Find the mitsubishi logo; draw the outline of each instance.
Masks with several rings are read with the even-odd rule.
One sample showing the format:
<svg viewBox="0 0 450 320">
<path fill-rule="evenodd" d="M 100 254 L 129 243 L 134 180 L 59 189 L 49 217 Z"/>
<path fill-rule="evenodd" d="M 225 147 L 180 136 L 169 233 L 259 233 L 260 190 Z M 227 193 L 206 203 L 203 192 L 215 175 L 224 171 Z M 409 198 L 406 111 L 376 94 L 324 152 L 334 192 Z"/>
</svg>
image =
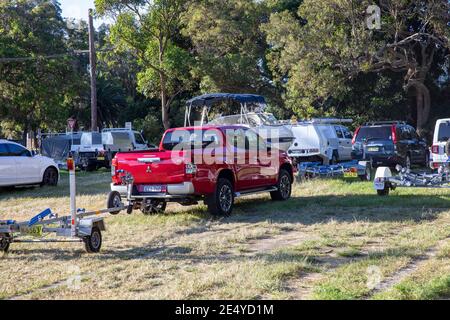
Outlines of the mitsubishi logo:
<svg viewBox="0 0 450 320">
<path fill-rule="evenodd" d="M 149 166 L 148 165 L 146 172 L 147 173 L 152 173 L 151 167 Z"/>
</svg>

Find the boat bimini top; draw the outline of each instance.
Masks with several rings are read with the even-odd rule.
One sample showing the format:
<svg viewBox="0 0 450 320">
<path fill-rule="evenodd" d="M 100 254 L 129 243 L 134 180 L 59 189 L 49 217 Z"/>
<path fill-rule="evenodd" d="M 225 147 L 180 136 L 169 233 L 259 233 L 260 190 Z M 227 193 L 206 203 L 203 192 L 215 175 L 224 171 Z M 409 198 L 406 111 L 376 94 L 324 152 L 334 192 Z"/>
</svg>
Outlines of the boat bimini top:
<svg viewBox="0 0 450 320">
<path fill-rule="evenodd" d="M 205 124 L 205 121 L 208 121 L 208 115 L 211 108 L 215 105 L 224 102 L 231 103 L 240 103 L 240 111 L 241 115 L 245 115 L 251 112 L 262 112 L 266 109 L 267 105 L 265 98 L 259 95 L 249 94 L 241 94 L 219 93 L 214 93 L 212 94 L 207 94 L 196 97 L 186 102 L 185 122 L 185 126 L 191 125 L 190 117 L 191 117 L 192 108 L 202 108 L 201 125 Z"/>
</svg>

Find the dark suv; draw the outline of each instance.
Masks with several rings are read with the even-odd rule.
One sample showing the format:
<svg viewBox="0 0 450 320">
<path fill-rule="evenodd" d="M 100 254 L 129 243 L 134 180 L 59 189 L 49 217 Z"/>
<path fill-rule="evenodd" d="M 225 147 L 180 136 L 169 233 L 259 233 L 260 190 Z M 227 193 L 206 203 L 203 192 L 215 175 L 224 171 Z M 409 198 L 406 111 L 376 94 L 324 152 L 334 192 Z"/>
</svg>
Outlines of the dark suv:
<svg viewBox="0 0 450 320">
<path fill-rule="evenodd" d="M 383 166 L 394 167 L 398 164 L 408 168 L 415 164 L 423 166 L 428 166 L 429 158 L 429 151 L 426 142 L 418 136 L 414 128 L 404 122 L 377 122 L 367 124 L 358 128 L 354 135 L 352 143 L 352 159 L 372 161 L 372 165 L 375 167 Z"/>
</svg>

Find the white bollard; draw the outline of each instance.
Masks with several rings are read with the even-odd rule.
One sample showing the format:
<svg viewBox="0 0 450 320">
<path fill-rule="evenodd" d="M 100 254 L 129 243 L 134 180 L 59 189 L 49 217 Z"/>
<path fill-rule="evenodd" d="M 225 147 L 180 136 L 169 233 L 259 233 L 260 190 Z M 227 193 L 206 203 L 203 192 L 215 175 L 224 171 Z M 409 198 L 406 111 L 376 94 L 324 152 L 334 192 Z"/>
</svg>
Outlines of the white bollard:
<svg viewBox="0 0 450 320">
<path fill-rule="evenodd" d="M 76 200 L 76 186 L 75 167 L 73 158 L 68 158 L 67 161 L 67 165 L 69 173 L 70 196 L 70 203 L 71 225 L 71 237 L 76 237 L 77 233 L 76 228 L 77 220 L 76 222 L 77 217 Z"/>
</svg>

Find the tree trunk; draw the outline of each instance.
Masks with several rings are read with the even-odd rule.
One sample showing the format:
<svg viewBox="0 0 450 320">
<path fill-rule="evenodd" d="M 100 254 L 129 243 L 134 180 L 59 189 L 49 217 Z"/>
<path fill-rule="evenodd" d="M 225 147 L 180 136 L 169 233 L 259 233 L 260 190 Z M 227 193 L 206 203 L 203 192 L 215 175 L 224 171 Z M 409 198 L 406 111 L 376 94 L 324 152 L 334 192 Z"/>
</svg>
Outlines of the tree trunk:
<svg viewBox="0 0 450 320">
<path fill-rule="evenodd" d="M 170 124 L 168 108 L 168 101 L 165 75 L 161 73 L 160 72 L 161 92 L 161 96 L 162 116 L 162 120 L 164 127 L 165 131 L 166 130 L 170 128 Z"/>
<path fill-rule="evenodd" d="M 422 136 L 424 132 L 425 126 L 429 119 L 430 110 L 431 106 L 431 101 L 429 89 L 425 85 L 424 83 L 420 82 L 415 82 L 414 85 L 416 93 L 417 120 L 417 129 L 418 133 Z"/>
</svg>

